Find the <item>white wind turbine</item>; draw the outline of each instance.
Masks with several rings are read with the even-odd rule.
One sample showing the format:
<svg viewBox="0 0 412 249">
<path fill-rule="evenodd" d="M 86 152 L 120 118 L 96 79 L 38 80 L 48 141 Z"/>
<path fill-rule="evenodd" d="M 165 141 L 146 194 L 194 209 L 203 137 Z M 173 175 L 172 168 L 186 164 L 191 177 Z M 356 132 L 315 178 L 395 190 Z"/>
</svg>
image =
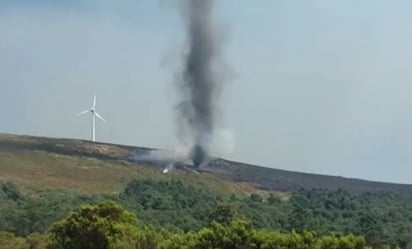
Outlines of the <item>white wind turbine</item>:
<svg viewBox="0 0 412 249">
<path fill-rule="evenodd" d="M 92 115 L 92 131 L 91 138 L 94 143 L 95 141 L 95 118 L 96 116 L 104 122 L 106 122 L 106 120 L 100 115 L 96 112 L 96 95 L 95 93 L 93 101 L 93 105 L 91 109 L 89 110 L 84 111 L 77 114 L 77 116 L 79 116 L 90 112 Z"/>
</svg>

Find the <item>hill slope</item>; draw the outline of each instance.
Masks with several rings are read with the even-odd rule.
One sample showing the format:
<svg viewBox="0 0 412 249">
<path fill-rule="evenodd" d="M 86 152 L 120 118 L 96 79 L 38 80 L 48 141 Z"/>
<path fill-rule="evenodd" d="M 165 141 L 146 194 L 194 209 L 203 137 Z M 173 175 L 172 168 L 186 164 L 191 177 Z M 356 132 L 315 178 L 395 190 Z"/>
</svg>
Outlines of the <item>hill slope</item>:
<svg viewBox="0 0 412 249">
<path fill-rule="evenodd" d="M 86 191 L 118 191 L 124 184 L 132 179 L 161 179 L 178 178 L 193 184 L 233 192 L 252 192 L 260 190 L 272 191 L 293 192 L 302 188 L 307 189 L 315 188 L 336 189 L 342 189 L 353 192 L 368 192 L 389 191 L 404 195 L 412 196 L 412 185 L 377 182 L 339 177 L 302 173 L 256 166 L 220 159 L 213 160 L 206 166 L 202 168 L 202 174 L 199 175 L 181 171 L 177 174 L 163 174 L 158 166 L 148 163 L 143 164 L 135 162 L 129 158 L 139 152 L 150 151 L 150 148 L 146 148 L 100 143 L 91 143 L 87 141 L 66 139 L 58 139 L 4 134 L 0 134 L 0 178 L 25 183 L 44 185 L 53 188 L 75 188 Z"/>
<path fill-rule="evenodd" d="M 215 175 L 207 173 L 200 175 L 183 172 L 179 174 L 163 174 L 160 169 L 149 165 L 142 165 L 125 159 L 137 150 L 146 150 L 132 147 L 97 143 L 85 141 L 65 139 L 58 139 L 0 134 L 0 180 L 13 182 L 29 190 L 47 188 L 51 189 L 72 190 L 88 193 L 112 193 L 121 191 L 127 183 L 134 179 L 167 180 L 171 179 L 180 180 L 197 187 L 205 187 L 209 189 L 220 191 L 230 191 L 236 193 L 248 193 L 260 191 L 249 184 L 231 182 Z"/>
</svg>

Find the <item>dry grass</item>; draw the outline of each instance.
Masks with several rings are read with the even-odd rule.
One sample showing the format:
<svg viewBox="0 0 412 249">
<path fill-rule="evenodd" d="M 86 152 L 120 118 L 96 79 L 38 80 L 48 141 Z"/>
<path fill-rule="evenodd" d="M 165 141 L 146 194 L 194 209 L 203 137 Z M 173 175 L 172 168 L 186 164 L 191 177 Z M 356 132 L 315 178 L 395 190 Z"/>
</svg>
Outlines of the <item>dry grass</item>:
<svg viewBox="0 0 412 249">
<path fill-rule="evenodd" d="M 126 181 L 131 179 L 139 174 L 139 167 L 124 167 L 91 158 L 84 158 L 54 154 L 38 151 L 34 152 L 26 151 L 16 153 L 0 153 L 0 177 L 5 179 L 14 181 L 24 185 L 32 184 L 55 189 L 74 189 L 89 192 L 111 192 L 120 190 Z"/>
<path fill-rule="evenodd" d="M 165 180 L 176 179 L 195 186 L 202 187 L 221 192 L 241 194 L 251 193 L 257 191 L 253 185 L 244 183 L 235 183 L 207 173 L 198 174 L 188 173 L 180 173 L 164 174 L 158 169 L 151 166 L 140 165 L 119 160 L 113 160 L 99 159 L 94 157 L 60 154 L 57 152 L 50 152 L 31 148 L 26 146 L 22 147 L 16 147 L 16 144 L 32 145 L 44 145 L 58 147 L 73 147 L 77 151 L 92 151 L 100 154 L 125 155 L 127 150 L 110 145 L 94 144 L 73 141 L 69 142 L 58 142 L 54 144 L 48 142 L 42 143 L 41 139 L 34 139 L 26 137 L 4 135 L 0 135 L 0 157 L 0 180 L 10 180 L 29 188 L 67 189 L 90 193 L 115 193 L 121 191 L 128 182 L 134 179 L 148 179 Z M 11 144 L 15 146 L 5 146 Z"/>
<path fill-rule="evenodd" d="M 403 195 L 412 196 L 412 185 L 376 182 L 332 176 L 295 172 L 277 169 L 260 167 L 221 159 L 214 160 L 201 170 L 209 172 L 199 175 L 187 172 L 176 174 L 163 174 L 155 167 L 123 162 L 125 158 L 137 152 L 143 152 L 151 149 L 136 147 L 97 143 L 91 143 L 87 141 L 66 139 L 58 139 L 0 134 L 0 179 L 9 179 L 26 184 L 34 184 L 54 188 L 68 188 L 91 192 L 117 192 L 129 181 L 133 179 L 157 179 L 161 180 L 174 179 L 179 179 L 196 186 L 214 189 L 228 193 L 239 193 L 243 194 L 257 192 L 263 195 L 269 194 L 261 189 L 269 190 L 273 193 L 283 198 L 287 198 L 289 193 L 303 189 L 321 188 L 326 189 L 342 189 L 353 193 L 388 191 Z"/>
</svg>

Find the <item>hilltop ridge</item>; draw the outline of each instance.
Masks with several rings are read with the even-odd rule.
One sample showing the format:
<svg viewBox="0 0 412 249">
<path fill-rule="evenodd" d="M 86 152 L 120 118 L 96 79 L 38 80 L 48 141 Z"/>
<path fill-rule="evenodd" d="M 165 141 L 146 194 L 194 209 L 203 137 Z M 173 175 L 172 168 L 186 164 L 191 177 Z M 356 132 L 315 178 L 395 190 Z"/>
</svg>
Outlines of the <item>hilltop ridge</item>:
<svg viewBox="0 0 412 249">
<path fill-rule="evenodd" d="M 139 152 L 157 150 L 152 148 L 130 146 L 97 142 L 93 143 L 83 140 L 27 136 L 23 135 L 0 134 L 0 178 L 13 178 L 13 169 L 17 172 L 30 171 L 37 167 L 30 169 L 29 165 L 35 165 L 36 160 L 41 160 L 41 152 L 43 157 L 54 155 L 54 159 L 44 158 L 50 164 L 60 165 L 64 161 L 68 164 L 71 160 L 74 165 L 84 164 L 80 167 L 91 169 L 99 166 L 101 171 L 107 171 L 107 166 L 111 166 L 114 171 L 122 176 L 120 182 L 131 177 L 129 170 L 135 170 L 139 172 L 136 177 L 147 177 L 164 178 L 169 176 L 162 174 L 159 166 L 148 162 L 143 164 L 135 162 L 129 158 Z M 353 192 L 372 192 L 387 191 L 405 195 L 412 196 L 412 185 L 380 182 L 334 176 L 305 173 L 265 167 L 226 160 L 221 158 L 216 158 L 201 169 L 201 176 L 194 177 L 198 179 L 202 177 L 219 179 L 222 184 L 230 182 L 239 186 L 246 186 L 260 190 L 270 191 L 293 192 L 303 189 L 311 189 L 315 188 L 326 189 L 342 189 Z M 13 165 L 19 165 L 18 161 L 28 164 L 23 167 L 9 168 Z M 127 166 L 114 169 L 110 163 L 114 163 Z M 59 160 L 56 155 L 65 156 L 63 161 Z M 104 174 L 99 181 L 105 182 Z M 65 170 L 64 166 L 60 170 Z M 187 172 L 183 175 L 191 174 Z M 99 161 L 90 160 L 95 159 Z"/>
</svg>

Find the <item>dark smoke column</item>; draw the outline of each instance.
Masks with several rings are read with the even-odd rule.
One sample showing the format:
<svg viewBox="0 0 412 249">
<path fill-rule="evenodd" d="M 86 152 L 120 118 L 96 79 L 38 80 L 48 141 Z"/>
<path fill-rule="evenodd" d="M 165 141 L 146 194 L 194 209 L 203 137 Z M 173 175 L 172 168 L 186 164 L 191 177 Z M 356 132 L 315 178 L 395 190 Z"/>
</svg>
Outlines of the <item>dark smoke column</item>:
<svg viewBox="0 0 412 249">
<path fill-rule="evenodd" d="M 214 65 L 216 57 L 218 53 L 217 43 L 212 20 L 213 18 L 213 0 L 186 0 L 182 3 L 186 4 L 184 9 L 185 13 L 186 29 L 189 44 L 184 59 L 184 68 L 182 74 L 182 81 L 181 90 L 184 99 L 180 105 L 180 113 L 189 126 L 191 135 L 193 139 L 191 158 L 197 168 L 205 159 L 207 155 L 208 147 L 214 129 L 215 109 L 214 105 L 216 99 L 218 83 Z"/>
</svg>

